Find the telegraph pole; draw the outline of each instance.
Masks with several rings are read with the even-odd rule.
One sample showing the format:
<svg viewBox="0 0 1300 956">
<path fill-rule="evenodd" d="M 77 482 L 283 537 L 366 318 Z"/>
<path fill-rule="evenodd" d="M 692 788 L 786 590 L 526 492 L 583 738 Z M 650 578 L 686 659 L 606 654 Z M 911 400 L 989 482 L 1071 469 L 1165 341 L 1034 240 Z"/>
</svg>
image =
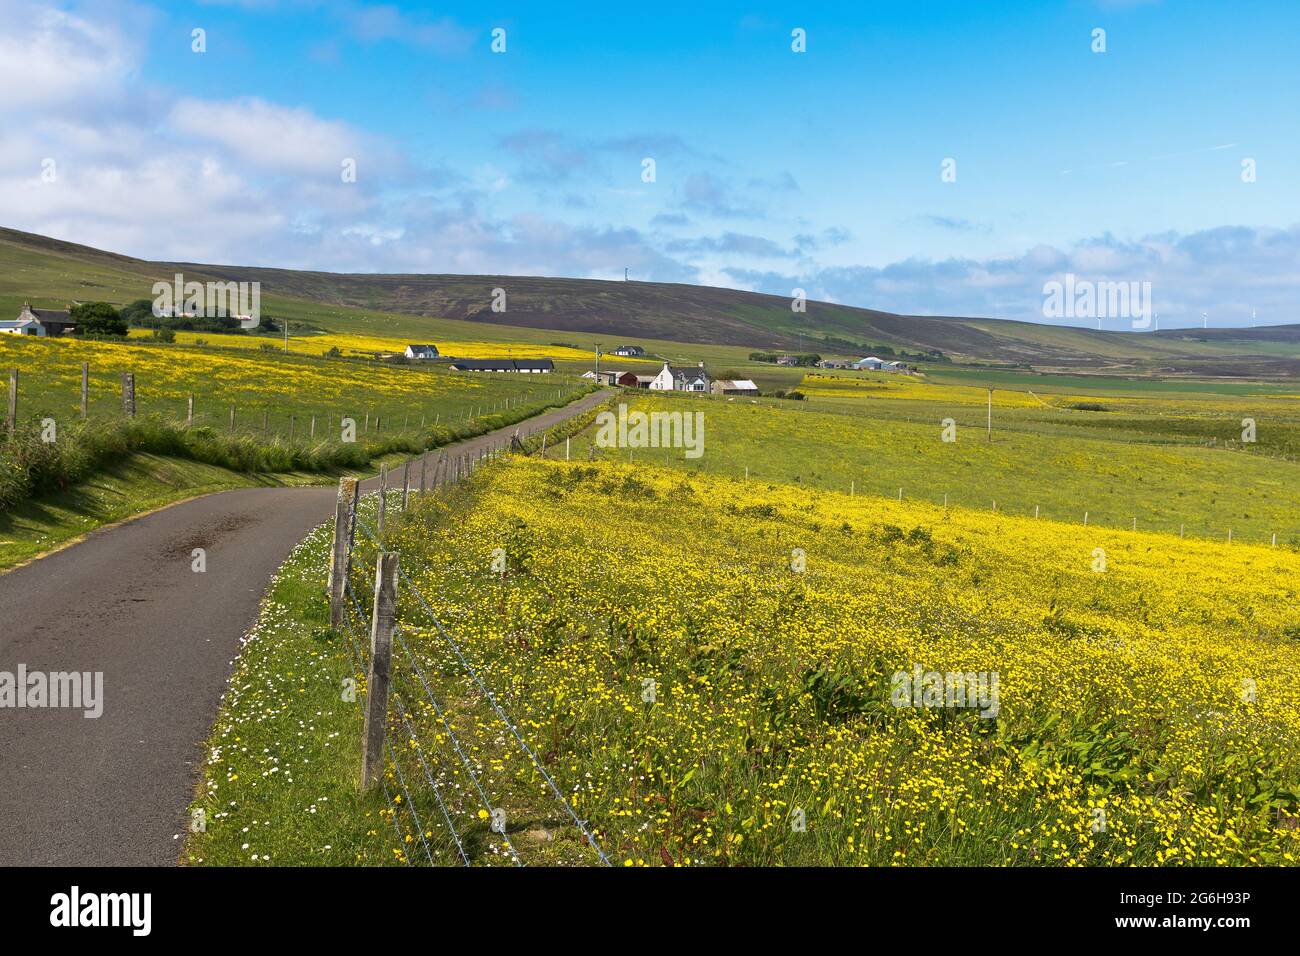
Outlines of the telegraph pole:
<svg viewBox="0 0 1300 956">
<path fill-rule="evenodd" d="M 992 424 L 992 402 L 993 388 L 988 386 L 988 400 L 987 423 L 987 441 L 991 444 Z"/>
</svg>

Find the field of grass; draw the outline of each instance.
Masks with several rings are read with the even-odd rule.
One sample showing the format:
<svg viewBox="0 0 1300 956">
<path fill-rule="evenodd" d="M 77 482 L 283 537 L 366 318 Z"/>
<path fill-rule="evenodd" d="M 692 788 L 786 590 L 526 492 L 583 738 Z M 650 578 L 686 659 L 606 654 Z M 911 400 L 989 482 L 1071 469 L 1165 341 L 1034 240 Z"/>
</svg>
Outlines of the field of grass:
<svg viewBox="0 0 1300 956">
<path fill-rule="evenodd" d="M 682 469 L 894 498 L 950 504 L 974 509 L 1084 523 L 1124 528 L 1185 534 L 1224 540 L 1231 529 L 1234 541 L 1300 544 L 1300 401 L 1287 396 L 1124 396 L 1113 391 L 1076 394 L 995 390 L 993 442 L 987 441 L 987 390 L 968 386 L 934 384 L 914 378 L 811 375 L 800 388 L 808 401 L 725 399 L 643 392 L 623 392 L 629 411 L 704 413 L 703 455 L 689 460 L 681 448 L 597 448 L 595 428 L 573 439 L 573 454 L 669 465 Z M 1242 444 L 1242 418 L 1255 418 L 1257 442 Z M 952 442 L 944 440 L 946 418 L 955 424 Z M 1075 404 L 1103 406 L 1105 411 L 1076 410 Z"/>
<path fill-rule="evenodd" d="M 339 360 L 238 348 L 159 345 L 4 336 L 0 341 L 0 369 L 19 369 L 21 419 L 49 417 L 62 422 L 79 415 L 81 362 L 90 364 L 90 415 L 118 417 L 121 413 L 121 372 L 135 372 L 137 412 L 184 420 L 189 395 L 195 398 L 195 423 L 229 430 L 231 405 L 236 406 L 235 431 L 263 433 L 288 436 L 291 421 L 300 437 L 310 432 L 312 417 L 317 419 L 318 437 L 337 434 L 343 417 L 355 418 L 360 432 L 378 422 L 388 431 L 456 421 L 537 402 L 562 390 L 573 394 L 582 387 L 569 376 L 483 375 L 451 372 L 444 368 Z"/>
<path fill-rule="evenodd" d="M 19 370 L 18 430 L 0 435 L 0 568 L 24 560 L 97 527 L 191 495 L 253 484 L 323 480 L 372 465 L 387 454 L 417 452 L 519 420 L 582 394 L 590 386 L 573 376 L 491 376 L 357 360 L 336 360 L 233 349 L 1 336 L 0 367 Z M 122 411 L 120 375 L 129 370 L 135 372 L 137 417 L 129 420 Z M 79 417 L 81 362 L 90 363 L 88 418 Z M 195 412 L 192 427 L 185 424 L 187 400 L 193 395 Z M 345 434 L 344 418 L 355 421 L 355 435 Z"/>
<path fill-rule="evenodd" d="M 382 791 L 357 793 L 361 703 L 341 700 L 339 689 L 361 676 L 345 635 L 329 631 L 323 596 L 328 528 L 308 539 L 281 573 L 232 677 L 197 801 L 210 822 L 186 847 L 187 860 L 212 864 L 460 862 L 425 769 L 476 863 L 510 863 L 503 837 L 491 832 L 452 733 L 524 862 L 593 863 L 593 858 L 470 678 L 458 651 L 473 666 L 616 864 L 1130 865 L 1294 864 L 1300 851 L 1300 555 L 1289 549 L 1216 543 L 859 496 L 647 466 L 517 459 L 482 471 L 468 486 L 419 501 L 408 520 L 393 519 L 388 544 L 430 606 L 399 590 L 400 630 L 448 724 L 443 724 L 396 646 L 394 682 L 404 704 L 390 708 L 397 746 Z M 998 690 L 977 705 L 897 688 L 916 674 L 968 676 Z M 362 531 L 354 580 L 363 603 L 374 554 Z"/>
<path fill-rule="evenodd" d="M 141 453 L 111 463 L 89 478 L 56 494 L 24 500 L 0 512 L 0 570 L 12 567 L 99 528 L 195 496 L 242 487 L 314 483 L 321 477 L 304 473 L 261 475 L 247 474 L 191 460 Z"/>
</svg>

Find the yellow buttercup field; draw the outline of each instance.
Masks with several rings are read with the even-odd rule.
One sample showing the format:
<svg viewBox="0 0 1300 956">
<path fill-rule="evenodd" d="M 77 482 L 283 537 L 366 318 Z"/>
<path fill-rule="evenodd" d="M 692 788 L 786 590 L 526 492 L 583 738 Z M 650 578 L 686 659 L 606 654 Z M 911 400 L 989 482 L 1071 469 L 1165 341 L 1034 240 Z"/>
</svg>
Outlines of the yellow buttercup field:
<svg viewBox="0 0 1300 956">
<path fill-rule="evenodd" d="M 1300 853 L 1300 556 L 1294 550 L 1192 541 L 618 464 L 529 462 L 488 470 L 467 490 L 429 501 L 389 542 L 445 624 L 618 863 L 659 864 L 1294 864 Z M 399 616 L 458 731 L 512 819 L 538 811 L 539 779 L 511 747 L 419 606 L 406 595 Z M 419 733 L 459 789 L 469 787 L 432 711 L 416 708 Z M 452 811 L 469 828 L 475 804 L 466 799 Z M 575 845 L 568 862 L 590 862 L 590 853 Z"/>
<path fill-rule="evenodd" d="M 315 414 L 323 424 L 348 414 L 361 422 L 380 418 L 392 427 L 461 419 L 518 404 L 574 388 L 572 380 L 562 375 L 490 377 L 450 372 L 444 367 L 392 365 L 384 362 L 338 361 L 260 350 L 261 341 L 247 336 L 211 336 L 200 337 L 215 345 L 247 344 L 252 350 L 148 344 L 135 339 L 119 342 L 0 337 L 0 367 L 16 367 L 20 375 L 20 408 L 27 414 L 72 415 L 79 409 L 81 362 L 90 364 L 90 413 L 119 414 L 122 372 L 135 373 L 137 401 L 141 413 L 157 411 L 169 417 L 184 415 L 188 397 L 194 395 L 197 423 L 227 426 L 231 404 L 237 407 L 237 424 L 260 427 L 264 415 L 282 431 L 293 414 L 301 428 Z"/>
<path fill-rule="evenodd" d="M 550 358 L 560 361 L 592 361 L 593 352 L 570 347 L 525 343 L 509 343 L 463 340 L 449 340 L 438 337 L 417 339 L 328 332 L 319 334 L 291 335 L 288 346 L 291 352 L 312 355 L 322 355 L 335 348 L 344 355 L 370 357 L 377 354 L 402 354 L 409 344 L 435 344 L 442 356 L 461 358 Z M 205 343 L 209 345 L 233 348 L 261 349 L 264 344 L 278 347 L 278 340 L 262 336 L 220 335 L 210 333 L 181 331 L 176 333 L 176 342 L 183 344 Z M 133 329 L 131 335 L 135 338 L 144 338 L 152 334 L 146 329 Z M 602 355 L 602 361 L 627 361 L 619 357 Z"/>
</svg>

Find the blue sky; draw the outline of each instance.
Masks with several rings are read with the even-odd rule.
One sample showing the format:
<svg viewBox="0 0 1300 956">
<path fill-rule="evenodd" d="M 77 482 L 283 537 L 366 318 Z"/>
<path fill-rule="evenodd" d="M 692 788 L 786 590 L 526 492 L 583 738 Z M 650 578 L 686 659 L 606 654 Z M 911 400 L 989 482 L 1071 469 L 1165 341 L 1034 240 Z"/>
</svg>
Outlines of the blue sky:
<svg viewBox="0 0 1300 956">
<path fill-rule="evenodd" d="M 1083 280 L 1149 282 L 1162 327 L 1200 323 L 1203 310 L 1215 325 L 1300 321 L 1293 303 L 1300 273 L 1300 146 L 1294 117 L 1300 4 L 1132 0 L 995 3 L 705 4 L 594 5 L 530 3 L 368 4 L 336 0 L 257 0 L 163 4 L 0 0 L 0 128 L 26 132 L 0 160 L 0 223 L 142 256 L 336 270 L 543 274 L 699 282 L 813 297 L 902 312 L 988 315 L 1042 321 L 1043 283 L 1071 272 Z M 791 51 L 793 28 L 806 30 L 807 52 Z M 491 51 L 493 28 L 505 29 L 506 52 Z M 356 160 L 357 182 L 342 182 L 341 163 Z M 206 52 L 192 52 L 192 30 L 205 30 Z M 955 160 L 956 181 L 940 180 L 944 159 Z M 641 180 L 644 159 L 655 160 L 655 182 Z M 1105 29 L 1105 53 L 1093 52 L 1095 28 Z M 1255 162 L 1256 181 L 1243 182 L 1243 161 Z"/>
</svg>

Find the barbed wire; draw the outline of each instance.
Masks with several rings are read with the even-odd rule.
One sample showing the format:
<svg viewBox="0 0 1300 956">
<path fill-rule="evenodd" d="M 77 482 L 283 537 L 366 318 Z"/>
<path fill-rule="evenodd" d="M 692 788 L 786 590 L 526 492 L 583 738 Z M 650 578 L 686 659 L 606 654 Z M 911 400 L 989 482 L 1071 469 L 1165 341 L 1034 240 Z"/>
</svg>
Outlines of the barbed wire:
<svg viewBox="0 0 1300 956">
<path fill-rule="evenodd" d="M 417 672 L 424 687 L 427 699 L 434 709 L 447 733 L 452 746 L 470 778 L 490 819 L 496 820 L 491 799 L 489 798 L 463 749 L 459 738 L 451 726 L 442 707 L 438 703 L 417 667 Z M 365 614 L 350 581 L 345 581 L 345 591 L 350 599 L 359 618 L 364 621 Z M 504 829 L 501 834 L 517 865 L 523 866 L 522 861 Z M 394 633 L 409 655 L 409 648 L 405 648 L 405 642 L 401 640 L 400 632 L 395 626 Z"/>
<path fill-rule="evenodd" d="M 417 735 L 407 715 L 407 709 L 398 690 L 393 687 L 392 692 L 424 773 L 434 795 L 464 865 L 470 865 L 470 861 L 464 849 L 463 840 L 456 828 L 440 789 L 429 768 Z M 352 608 L 364 621 L 359 604 L 351 590 L 351 583 L 347 581 L 347 588 L 352 598 Z M 352 639 L 353 627 L 348 623 L 348 632 L 349 644 L 353 643 Z M 392 758 L 396 765 L 395 750 Z M 357 635 L 358 639 L 363 641 L 361 635 Z"/>
<path fill-rule="evenodd" d="M 584 837 L 595 850 L 604 866 L 614 866 L 587 822 L 580 818 L 551 775 L 520 733 L 515 722 L 510 718 L 452 636 L 447 631 L 426 599 L 399 564 L 398 571 L 400 579 L 413 594 L 457 658 L 487 699 L 497 716 L 504 724 Z M 402 637 L 400 626 L 395 626 L 394 635 L 406 653 L 430 701 L 446 726 L 446 720 L 431 691 L 415 656 Z M 358 515 L 353 523 L 377 548 L 382 546 L 373 529 Z"/>
</svg>

